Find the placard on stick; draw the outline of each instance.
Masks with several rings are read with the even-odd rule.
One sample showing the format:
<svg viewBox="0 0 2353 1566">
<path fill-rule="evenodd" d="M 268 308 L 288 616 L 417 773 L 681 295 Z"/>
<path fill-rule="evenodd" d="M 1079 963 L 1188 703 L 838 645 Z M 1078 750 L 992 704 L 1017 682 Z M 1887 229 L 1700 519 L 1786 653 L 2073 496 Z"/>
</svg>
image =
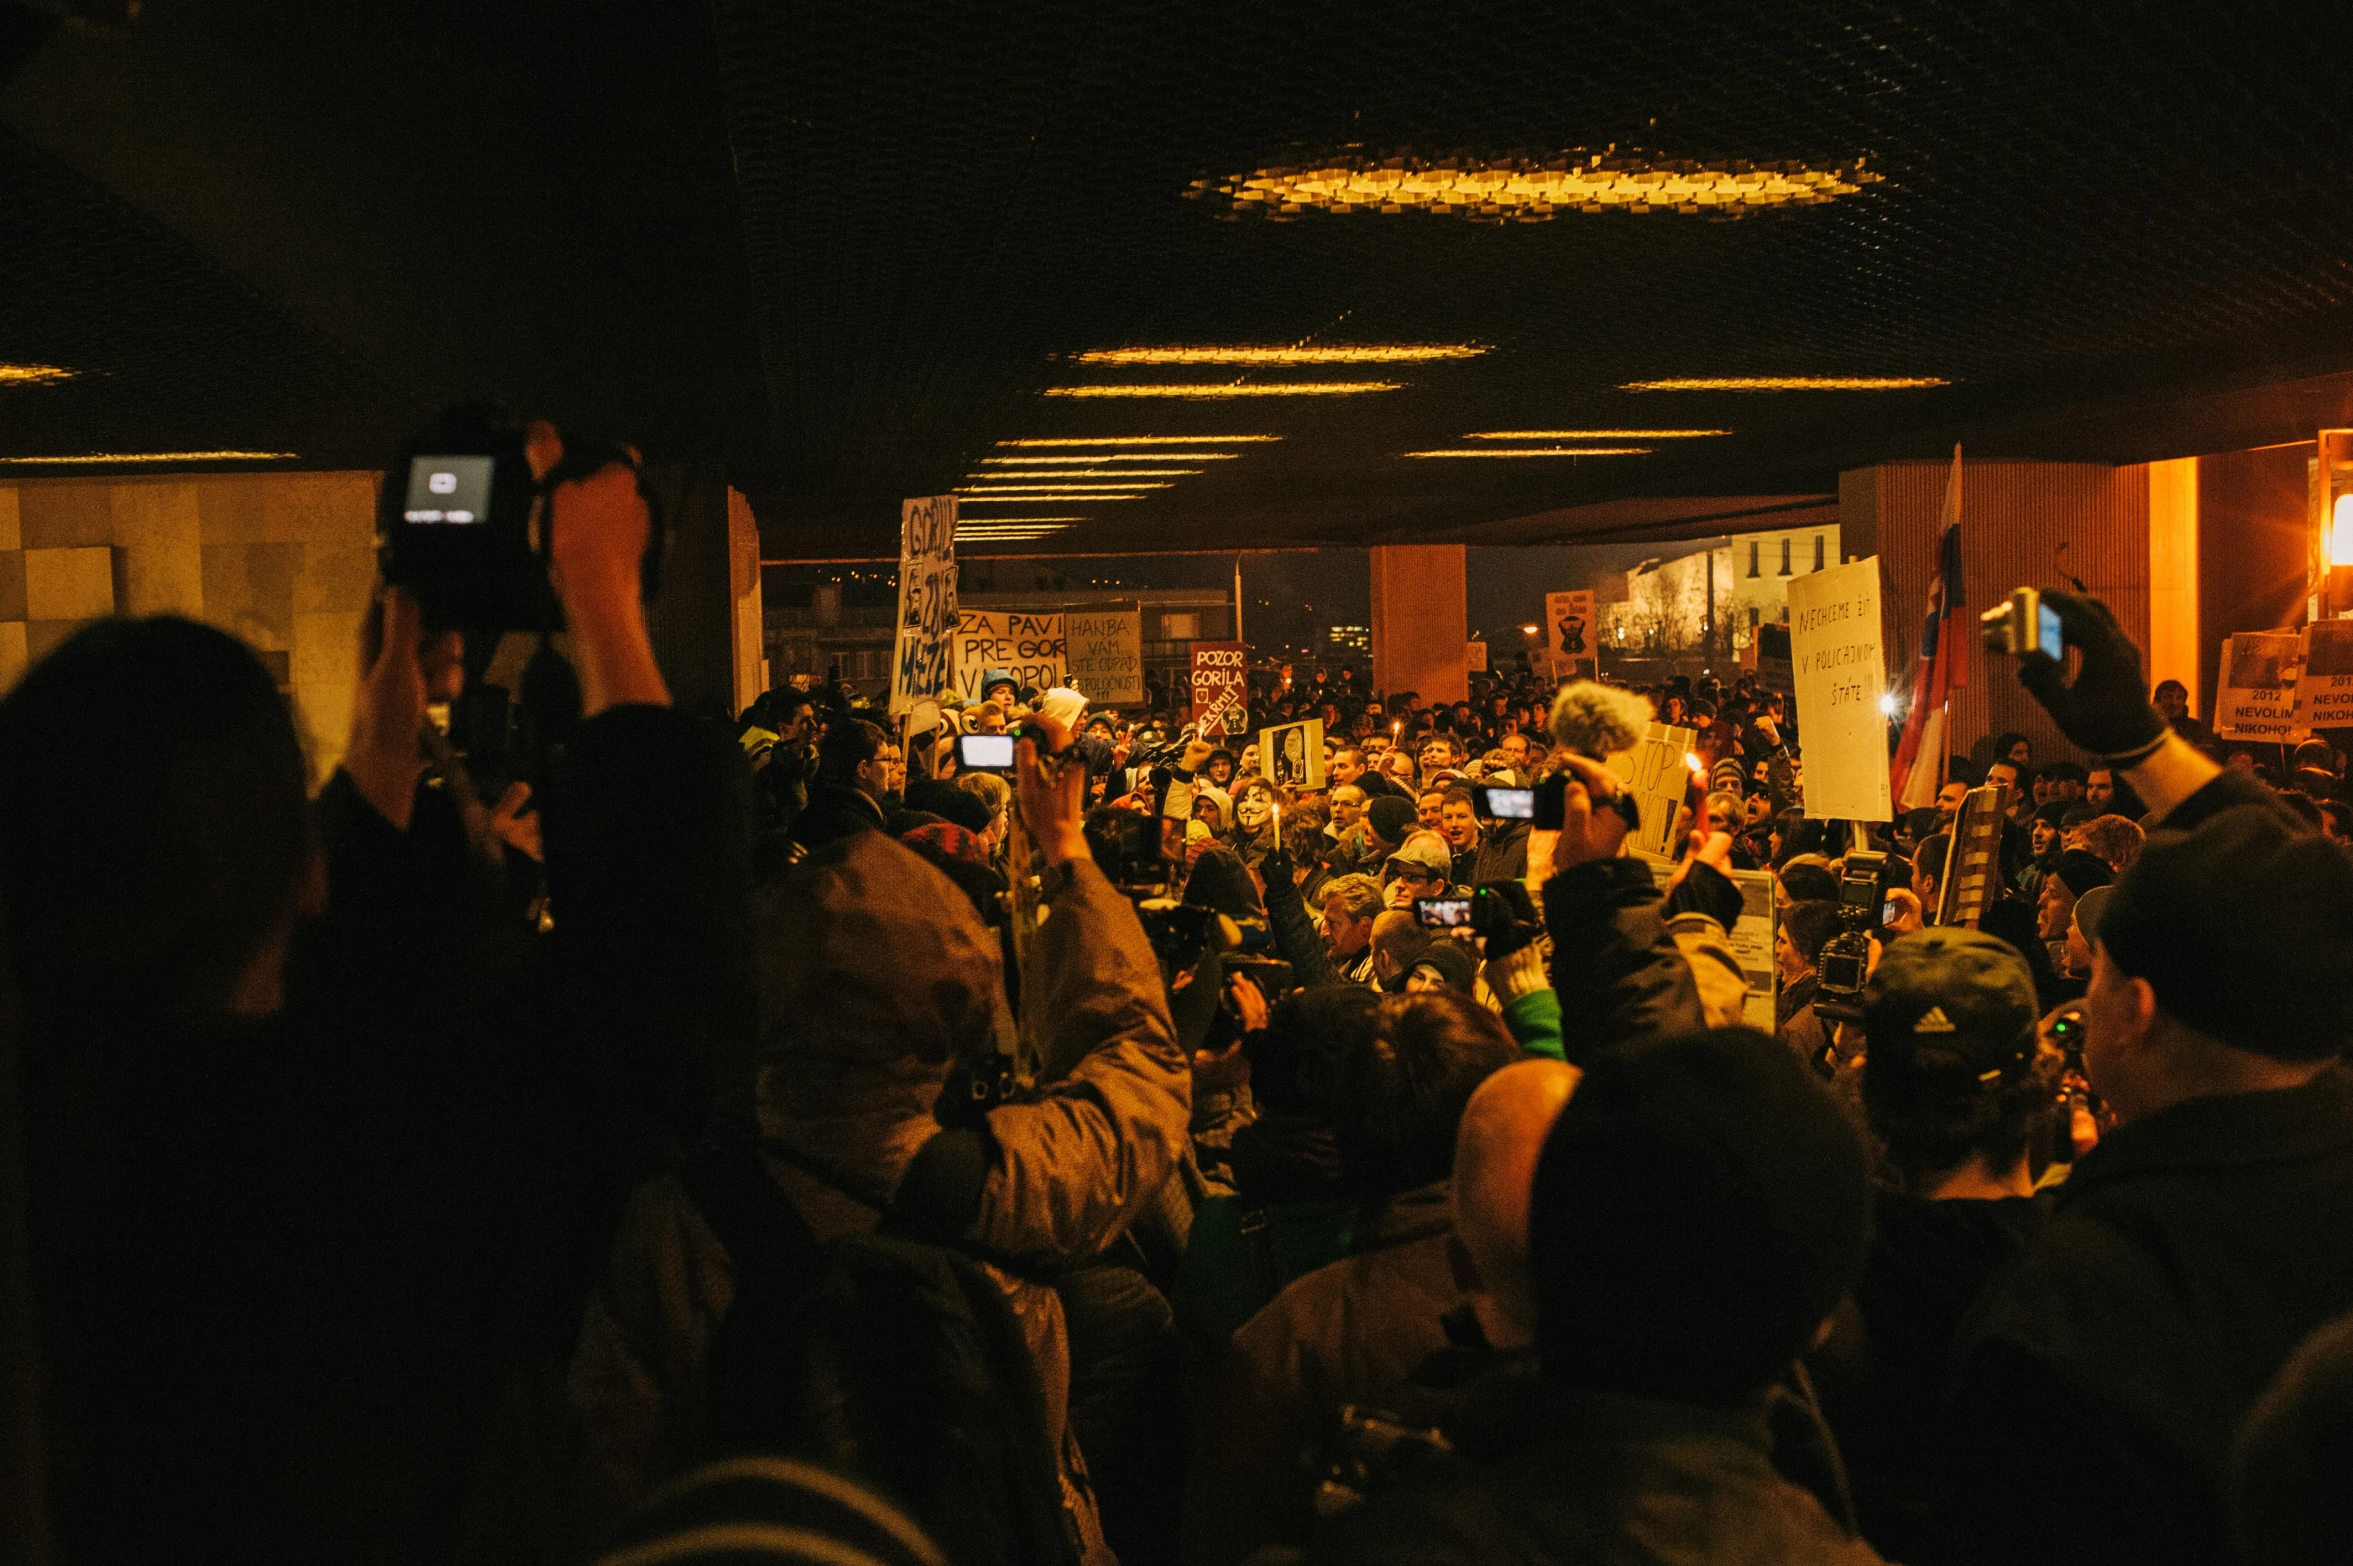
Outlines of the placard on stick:
<svg viewBox="0 0 2353 1566">
<path fill-rule="evenodd" d="M 1248 652 L 1244 644 L 1237 642 L 1193 642 L 1191 646 L 1192 719 L 1203 735 L 1239 735 L 1248 729 Z"/>
<path fill-rule="evenodd" d="M 1874 556 L 1792 579 L 1789 584 L 1795 711 L 1803 739 L 1804 813 L 1808 818 L 1884 822 L 1892 819 L 1887 722 L 1882 706 L 1885 684 L 1878 557 Z"/>
<path fill-rule="evenodd" d="M 954 494 L 903 501 L 897 622 L 888 713 L 904 716 L 919 699 L 942 695 L 951 687 L 953 673 L 953 638 L 958 621 L 957 574 L 953 546 L 959 504 Z"/>
<path fill-rule="evenodd" d="M 2305 627 L 2302 672 L 2296 686 L 2295 716 L 2298 727 L 2309 730 L 2353 728 L 2353 619 L 2319 620 Z"/>
<path fill-rule="evenodd" d="M 980 684 L 990 670 L 1009 672 L 1018 688 L 1046 689 L 1067 683 L 1065 617 L 1059 612 L 962 610 L 955 634 L 955 677 L 957 693 L 969 704 L 981 700 Z"/>
</svg>

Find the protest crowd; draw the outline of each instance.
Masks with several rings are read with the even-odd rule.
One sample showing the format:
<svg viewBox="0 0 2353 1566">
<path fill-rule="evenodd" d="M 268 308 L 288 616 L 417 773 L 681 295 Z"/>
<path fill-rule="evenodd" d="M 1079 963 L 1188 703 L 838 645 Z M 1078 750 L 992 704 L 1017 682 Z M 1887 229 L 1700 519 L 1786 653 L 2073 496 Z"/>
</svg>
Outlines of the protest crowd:
<svg viewBox="0 0 2353 1566">
<path fill-rule="evenodd" d="M 1238 732 L 1200 732 L 1183 689 L 1117 711 L 992 670 L 976 695 L 895 715 L 836 686 L 772 690 L 730 721 L 672 706 L 637 593 L 646 507 L 619 463 L 555 489 L 550 554 L 570 650 L 532 660 L 511 747 L 456 749 L 427 711 L 467 708 L 462 649 L 400 588 L 380 594 L 341 765 L 314 795 L 302 738 L 264 665 L 230 635 L 171 617 L 100 621 L 50 651 L 0 705 L 0 858 L 11 1150 L 27 1175 L 0 1270 L 41 1352 L 11 1369 L 10 1484 L 66 1561 L 1552 1562 L 2282 1563 L 2344 1558 L 2353 1501 L 2353 877 L 2342 756 L 2324 737 L 2263 768 L 2201 731 L 2096 599 L 2054 593 L 2071 659 L 2010 667 L 2083 758 L 1957 735 L 1938 803 L 1858 826 L 1805 815 L 1803 714 L 1747 673 L 1641 690 L 1498 670 L 1450 705 L 1328 674 L 1258 681 Z M 1645 816 L 1618 769 L 1656 723 L 1690 731 L 1685 788 L 1659 854 L 1631 852 Z M 1261 757 L 1259 731 L 1314 719 L 1321 756 Z M 1955 854 L 1973 798 L 1999 813 L 1986 849 Z M 1011 767 L 965 765 L 959 739 L 1003 735 Z M 1978 888 L 1970 920 L 1939 923 L 1965 870 Z"/>
</svg>

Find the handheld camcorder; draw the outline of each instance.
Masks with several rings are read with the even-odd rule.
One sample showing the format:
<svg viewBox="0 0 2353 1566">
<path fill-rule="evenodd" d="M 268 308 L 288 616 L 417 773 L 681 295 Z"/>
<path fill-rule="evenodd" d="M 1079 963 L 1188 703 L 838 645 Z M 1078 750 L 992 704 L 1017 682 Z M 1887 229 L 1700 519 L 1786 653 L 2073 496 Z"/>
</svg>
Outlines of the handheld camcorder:
<svg viewBox="0 0 2353 1566">
<path fill-rule="evenodd" d="M 1485 944 L 1489 955 L 1502 955 L 1527 944 L 1542 933 L 1542 926 L 1524 892 L 1516 898 L 1511 884 L 1486 883 L 1473 888 L 1468 896 L 1414 899 L 1413 910 L 1421 927 L 1435 931 L 1464 931 Z"/>
<path fill-rule="evenodd" d="M 1836 906 L 1841 928 L 1824 943 L 1816 962 L 1819 984 L 1814 1011 L 1826 1021 L 1861 1022 L 1861 997 L 1869 972 L 1870 931 L 1880 926 L 1886 891 L 1887 857 L 1884 853 L 1855 850 L 1844 859 Z"/>
<path fill-rule="evenodd" d="M 556 629 L 561 617 L 547 578 L 548 498 L 557 485 L 587 477 L 616 460 L 636 471 L 636 458 L 617 443 L 567 438 L 563 460 L 542 479 L 534 477 L 526 453 L 525 426 L 489 406 L 471 405 L 453 410 L 405 443 L 389 469 L 379 497 L 377 543 L 383 581 L 410 589 L 430 625 L 491 631 Z M 651 523 L 646 553 L 641 563 L 641 594 L 649 602 L 656 592 L 664 534 L 663 507 L 640 480 Z"/>
<path fill-rule="evenodd" d="M 1475 814 L 1485 819 L 1533 821 L 1535 813 L 1535 789 L 1520 788 L 1472 785 Z"/>
<path fill-rule="evenodd" d="M 2039 591 L 2031 587 L 2019 587 L 2000 604 L 1980 615 L 1984 644 L 1989 652 L 2016 657 L 2045 657 L 2055 661 L 2064 659 L 2065 649 L 2062 624 L 2056 611 L 2044 605 Z"/>
</svg>

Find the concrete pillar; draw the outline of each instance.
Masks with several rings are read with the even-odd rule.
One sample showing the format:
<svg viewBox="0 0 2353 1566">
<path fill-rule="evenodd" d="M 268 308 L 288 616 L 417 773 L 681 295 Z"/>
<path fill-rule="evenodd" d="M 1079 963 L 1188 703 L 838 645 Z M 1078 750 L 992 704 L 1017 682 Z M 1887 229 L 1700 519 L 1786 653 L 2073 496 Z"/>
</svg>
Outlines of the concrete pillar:
<svg viewBox="0 0 2353 1566">
<path fill-rule="evenodd" d="M 2190 694 L 2193 715 L 2207 710 L 2201 701 L 2201 659 L 2199 545 L 2199 459 L 2191 457 L 2149 463 L 2148 468 L 2149 518 L 2149 605 L 2148 676 L 2153 686 L 2169 679 L 2181 681 Z"/>
<path fill-rule="evenodd" d="M 1423 703 L 1469 699 L 1466 657 L 1467 619 L 1464 546 L 1459 545 L 1387 546 L 1371 548 L 1371 625 L 1375 686 L 1383 693 L 1417 691 Z"/>
</svg>

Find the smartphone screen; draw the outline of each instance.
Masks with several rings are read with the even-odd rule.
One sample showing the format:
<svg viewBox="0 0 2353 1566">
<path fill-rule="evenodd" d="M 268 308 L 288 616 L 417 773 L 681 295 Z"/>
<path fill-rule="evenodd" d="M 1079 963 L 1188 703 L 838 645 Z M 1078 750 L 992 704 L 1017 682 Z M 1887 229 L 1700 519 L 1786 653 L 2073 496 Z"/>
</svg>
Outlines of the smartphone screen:
<svg viewBox="0 0 2353 1566">
<path fill-rule="evenodd" d="M 957 748 L 958 760 L 961 767 L 974 770 L 1010 770 L 1014 763 L 1014 735 L 967 735 L 958 737 Z"/>
<path fill-rule="evenodd" d="M 2037 649 L 2055 660 L 2063 659 L 2065 650 L 2062 624 L 2058 613 L 2047 605 L 2039 605 L 2039 619 Z"/>
<path fill-rule="evenodd" d="M 1425 898 L 1415 900 L 1414 907 L 1418 921 L 1423 928 L 1440 929 L 1466 928 L 1470 925 L 1472 901 L 1468 898 Z"/>
<path fill-rule="evenodd" d="M 405 522 L 432 525 L 471 525 L 489 520 L 495 458 L 484 455 L 454 455 L 450 456 L 420 456 L 412 459 L 403 514 Z"/>
<path fill-rule="evenodd" d="M 1882 905 L 1880 922 L 1883 927 L 1894 924 L 1898 911 L 1898 906 L 1891 900 Z"/>
<path fill-rule="evenodd" d="M 1477 790 L 1481 797 L 1481 812 L 1493 819 L 1522 820 L 1533 820 L 1535 791 L 1531 788 L 1482 787 Z"/>
</svg>

